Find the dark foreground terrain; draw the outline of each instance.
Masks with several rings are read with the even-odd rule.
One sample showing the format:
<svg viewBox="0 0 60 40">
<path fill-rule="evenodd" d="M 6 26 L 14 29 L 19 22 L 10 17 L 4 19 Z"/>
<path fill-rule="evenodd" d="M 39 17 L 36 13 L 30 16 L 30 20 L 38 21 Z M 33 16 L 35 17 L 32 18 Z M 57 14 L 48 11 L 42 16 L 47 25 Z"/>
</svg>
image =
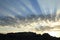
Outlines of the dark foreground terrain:
<svg viewBox="0 0 60 40">
<path fill-rule="evenodd" d="M 53 37 L 46 33 L 42 35 L 30 32 L 22 32 L 20 33 L 12 33 L 4 34 L 0 34 L 0 40 L 60 40 L 60 38 Z"/>
</svg>

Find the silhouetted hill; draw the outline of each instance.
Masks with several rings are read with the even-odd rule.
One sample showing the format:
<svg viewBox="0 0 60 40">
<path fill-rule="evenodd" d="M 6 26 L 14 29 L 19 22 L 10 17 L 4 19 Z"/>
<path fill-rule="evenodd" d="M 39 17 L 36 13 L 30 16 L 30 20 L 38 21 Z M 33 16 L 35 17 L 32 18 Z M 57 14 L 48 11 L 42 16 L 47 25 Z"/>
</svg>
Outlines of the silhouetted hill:
<svg viewBox="0 0 60 40">
<path fill-rule="evenodd" d="M 60 38 L 53 37 L 46 33 L 44 34 L 43 35 L 30 32 L 22 32 L 18 33 L 12 33 L 4 34 L 0 34 L 0 40 L 60 40 Z"/>
</svg>

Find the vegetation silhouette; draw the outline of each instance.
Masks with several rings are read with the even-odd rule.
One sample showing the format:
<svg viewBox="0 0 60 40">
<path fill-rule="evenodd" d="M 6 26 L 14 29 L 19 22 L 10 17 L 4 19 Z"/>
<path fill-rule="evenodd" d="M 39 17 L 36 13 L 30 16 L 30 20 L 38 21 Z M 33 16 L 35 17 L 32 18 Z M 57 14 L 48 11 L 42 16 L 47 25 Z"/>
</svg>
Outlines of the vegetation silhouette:
<svg viewBox="0 0 60 40">
<path fill-rule="evenodd" d="M 4 34 L 0 34 L 0 40 L 60 40 L 60 38 L 50 36 L 48 33 L 44 33 L 43 35 L 34 33 L 32 32 L 20 32 L 18 33 L 12 33 Z"/>
</svg>

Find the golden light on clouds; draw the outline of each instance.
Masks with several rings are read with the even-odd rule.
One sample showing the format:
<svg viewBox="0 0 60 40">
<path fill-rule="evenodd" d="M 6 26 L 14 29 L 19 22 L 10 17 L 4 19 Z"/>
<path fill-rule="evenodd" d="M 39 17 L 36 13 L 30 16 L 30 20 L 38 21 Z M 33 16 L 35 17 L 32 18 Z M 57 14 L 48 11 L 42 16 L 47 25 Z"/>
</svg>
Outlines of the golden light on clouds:
<svg viewBox="0 0 60 40">
<path fill-rule="evenodd" d="M 57 11 L 57 15 L 59 15 L 60 13 L 60 9 L 58 10 Z"/>
<path fill-rule="evenodd" d="M 60 36 L 60 32 L 59 34 L 60 30 L 60 9 L 58 8 L 60 8 L 59 4 L 60 6 L 60 1 L 52 0 L 46 0 L 48 1 L 44 0 L 18 0 L 20 1 L 14 0 L 10 0 L 6 1 L 8 0 L 5 1 L 1 0 L 0 3 L 1 4 L 0 11 L 0 16 L 2 17 L 0 17 L 0 33 L 7 33 L 14 32 L 12 33 L 19 32 L 34 32 L 38 34 L 48 33 L 53 36 L 58 36 L 56 37 Z M 1 25 L 3 25 L 5 26 L 1 26 Z M 12 2 L 11 3 L 11 1 L 12 1 Z M 35 6 L 35 4 L 36 4 L 36 5 Z M 5 16 L 6 16 L 6 17 L 5 18 Z M 15 23 L 16 23 L 16 24 L 15 25 Z"/>
<path fill-rule="evenodd" d="M 7 33 L 14 32 L 12 33 L 19 32 L 34 32 L 38 34 L 48 33 L 52 36 L 60 37 L 60 30 L 59 32 L 60 28 L 60 20 L 55 21 L 53 22 L 54 21 L 44 20 L 39 20 L 41 19 L 31 22 L 26 23 L 23 25 L 22 23 L 20 24 L 15 25 L 15 27 L 13 26 L 3 26 L 5 27 L 0 26 L 0 33 Z"/>
</svg>

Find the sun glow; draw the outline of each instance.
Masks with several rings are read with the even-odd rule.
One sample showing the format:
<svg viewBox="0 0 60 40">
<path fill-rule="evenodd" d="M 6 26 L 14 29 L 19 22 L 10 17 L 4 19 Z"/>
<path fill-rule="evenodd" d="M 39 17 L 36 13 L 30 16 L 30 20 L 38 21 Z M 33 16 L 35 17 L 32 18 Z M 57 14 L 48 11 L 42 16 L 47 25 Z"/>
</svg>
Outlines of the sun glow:
<svg viewBox="0 0 60 40">
<path fill-rule="evenodd" d="M 50 34 L 52 36 L 56 37 L 60 37 L 60 32 L 59 34 L 60 31 L 51 31 L 47 33 Z"/>
<path fill-rule="evenodd" d="M 48 34 L 50 34 L 52 36 L 57 36 L 57 32 L 51 31 L 53 32 L 48 32 Z"/>
</svg>

